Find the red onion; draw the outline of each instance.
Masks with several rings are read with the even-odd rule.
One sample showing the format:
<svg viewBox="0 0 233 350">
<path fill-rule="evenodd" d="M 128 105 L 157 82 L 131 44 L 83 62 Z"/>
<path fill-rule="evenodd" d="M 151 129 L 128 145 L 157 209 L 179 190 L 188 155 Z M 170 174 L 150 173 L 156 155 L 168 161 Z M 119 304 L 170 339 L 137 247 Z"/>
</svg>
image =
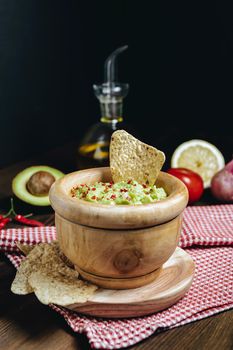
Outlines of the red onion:
<svg viewBox="0 0 233 350">
<path fill-rule="evenodd" d="M 211 190 L 213 195 L 218 199 L 225 202 L 233 202 L 233 160 L 227 164 L 224 168 L 214 175 L 211 182 Z"/>
</svg>

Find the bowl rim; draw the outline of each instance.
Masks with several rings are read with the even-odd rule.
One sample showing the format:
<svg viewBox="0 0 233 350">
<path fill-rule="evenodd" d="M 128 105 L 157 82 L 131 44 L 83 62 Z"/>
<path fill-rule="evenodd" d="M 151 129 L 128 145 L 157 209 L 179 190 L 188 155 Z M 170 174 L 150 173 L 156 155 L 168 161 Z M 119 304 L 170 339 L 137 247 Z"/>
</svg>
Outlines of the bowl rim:
<svg viewBox="0 0 233 350">
<path fill-rule="evenodd" d="M 97 168 L 91 168 L 77 171 L 67 174 L 53 184 L 50 190 L 49 195 L 51 205 L 58 214 L 66 219 L 80 224 L 94 227 L 111 228 L 119 228 L 126 227 L 130 228 L 130 223 L 120 224 L 116 216 L 119 215 L 125 214 L 125 218 L 130 222 L 134 221 L 138 228 L 143 227 L 149 227 L 153 223 L 160 224 L 168 221 L 179 215 L 183 210 L 187 204 L 188 200 L 188 192 L 186 186 L 177 178 L 167 173 L 160 171 L 158 179 L 162 179 L 170 182 L 175 189 L 164 199 L 150 203 L 131 205 L 112 205 L 99 203 L 95 203 L 72 197 L 64 188 L 64 184 L 71 179 L 77 178 L 83 175 L 93 174 L 110 173 L 110 167 L 99 167 Z M 110 216 L 112 221 L 112 226 L 109 222 L 100 224 L 98 221 L 106 220 L 106 216 Z M 164 215 L 160 211 L 173 209 L 171 215 L 168 214 Z M 135 218 L 132 217 L 137 215 L 143 212 L 144 220 Z M 149 219 L 150 215 L 156 215 L 156 211 L 160 214 L 158 218 L 154 218 Z M 95 220 L 89 220 L 91 215 L 95 215 Z M 70 190 L 74 187 L 71 185 Z M 135 229 L 136 226 L 132 225 Z"/>
</svg>

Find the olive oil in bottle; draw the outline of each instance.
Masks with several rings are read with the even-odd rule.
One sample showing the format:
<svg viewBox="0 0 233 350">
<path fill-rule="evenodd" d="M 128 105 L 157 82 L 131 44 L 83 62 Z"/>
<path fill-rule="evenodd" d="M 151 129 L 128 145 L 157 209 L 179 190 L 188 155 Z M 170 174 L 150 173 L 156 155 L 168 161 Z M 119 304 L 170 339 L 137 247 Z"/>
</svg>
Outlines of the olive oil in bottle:
<svg viewBox="0 0 233 350">
<path fill-rule="evenodd" d="M 116 82 L 116 57 L 122 52 L 127 49 L 127 46 L 123 46 L 114 51 L 106 60 L 104 67 L 105 80 L 103 84 L 93 86 L 94 92 L 100 103 L 101 116 L 100 121 L 92 126 L 85 135 L 78 148 L 77 153 L 77 163 L 78 169 L 82 169 L 109 165 L 109 146 L 112 133 L 118 129 L 125 128 L 123 121 L 123 100 L 126 96 L 128 92 L 129 86 L 128 84 L 124 84 Z"/>
</svg>

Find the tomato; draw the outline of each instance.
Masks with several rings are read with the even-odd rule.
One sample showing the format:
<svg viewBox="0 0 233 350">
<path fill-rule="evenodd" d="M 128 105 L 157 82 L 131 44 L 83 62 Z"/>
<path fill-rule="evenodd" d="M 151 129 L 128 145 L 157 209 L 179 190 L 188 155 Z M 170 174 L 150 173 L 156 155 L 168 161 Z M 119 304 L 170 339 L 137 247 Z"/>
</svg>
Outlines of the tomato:
<svg viewBox="0 0 233 350">
<path fill-rule="evenodd" d="M 186 186 L 188 190 L 189 194 L 189 204 L 199 200 L 201 197 L 203 193 L 204 188 L 203 185 L 203 181 L 200 175 L 188 169 L 184 168 L 170 168 L 167 172 L 181 180 Z"/>
</svg>

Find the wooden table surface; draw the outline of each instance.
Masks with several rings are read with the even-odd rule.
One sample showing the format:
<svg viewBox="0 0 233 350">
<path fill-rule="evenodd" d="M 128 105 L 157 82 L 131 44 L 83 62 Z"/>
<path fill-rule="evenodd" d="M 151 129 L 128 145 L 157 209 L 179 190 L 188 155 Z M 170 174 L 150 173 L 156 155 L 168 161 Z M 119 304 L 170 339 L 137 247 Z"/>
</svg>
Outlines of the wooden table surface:
<svg viewBox="0 0 233 350">
<path fill-rule="evenodd" d="M 67 325 L 63 318 L 48 307 L 40 303 L 34 295 L 21 296 L 15 295 L 10 291 L 10 287 L 15 274 L 15 269 L 2 253 L 0 256 L 0 350 L 11 350 L 15 349 L 20 350 L 51 350 L 76 349 L 80 350 L 91 349 L 85 335 L 75 334 Z M 172 330 L 168 330 L 152 336 L 144 341 L 129 348 L 136 350 L 146 350 L 153 349 L 166 350 L 170 349 L 177 350 L 228 350 L 233 349 L 233 312 L 231 310 Z M 22 169 L 30 165 L 37 164 L 48 164 L 57 167 L 66 172 L 74 170 L 73 145 L 71 144 L 66 147 L 58 149 L 45 155 L 39 156 L 32 161 L 20 162 L 0 170 L 0 212 L 5 211 L 9 208 L 11 194 L 11 182 L 13 177 Z M 36 212 L 34 208 L 35 217 L 45 222 L 51 226 L 54 222 L 54 215 L 49 208 Z M 16 210 L 21 213 L 25 213 L 29 208 L 16 201 Z M 212 198 L 207 194 L 200 204 L 213 203 Z M 63 160 L 61 167 L 61 159 Z"/>
</svg>

